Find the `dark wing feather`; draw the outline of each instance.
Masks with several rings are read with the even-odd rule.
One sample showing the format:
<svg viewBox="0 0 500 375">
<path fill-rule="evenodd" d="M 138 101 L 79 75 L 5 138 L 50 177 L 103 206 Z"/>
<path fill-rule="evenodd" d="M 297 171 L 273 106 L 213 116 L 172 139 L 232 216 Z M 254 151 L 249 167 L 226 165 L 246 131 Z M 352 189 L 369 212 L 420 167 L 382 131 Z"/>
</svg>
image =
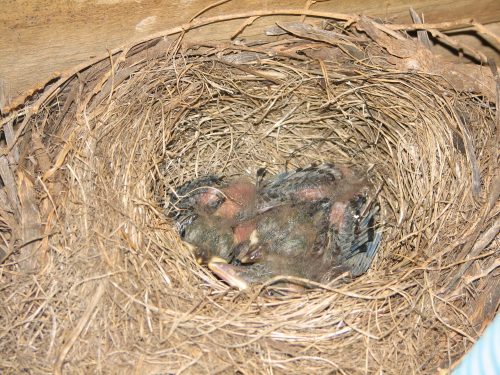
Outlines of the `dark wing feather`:
<svg viewBox="0 0 500 375">
<path fill-rule="evenodd" d="M 338 232 L 337 243 L 339 250 L 340 262 L 346 266 L 351 272 L 352 276 L 359 276 L 367 271 L 375 256 L 379 247 L 381 240 L 381 234 L 376 227 L 376 220 L 379 209 L 378 205 L 372 203 L 368 210 L 365 209 L 365 198 L 361 196 L 352 200 L 346 208 L 343 224 Z M 360 216 L 363 211 L 368 211 L 362 216 Z"/>
</svg>

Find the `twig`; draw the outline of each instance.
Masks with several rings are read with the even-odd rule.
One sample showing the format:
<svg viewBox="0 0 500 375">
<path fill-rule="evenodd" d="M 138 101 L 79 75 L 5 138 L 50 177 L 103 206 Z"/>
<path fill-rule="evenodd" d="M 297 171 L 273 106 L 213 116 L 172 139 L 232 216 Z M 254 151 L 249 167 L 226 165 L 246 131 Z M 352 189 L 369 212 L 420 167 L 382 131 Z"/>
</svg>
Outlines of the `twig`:
<svg viewBox="0 0 500 375">
<path fill-rule="evenodd" d="M 244 31 L 244 29 L 252 24 L 253 24 L 253 22 L 259 18 L 258 16 L 254 16 L 249 18 L 241 24 L 239 28 L 234 32 L 230 38 L 232 40 L 236 38 L 240 33 Z"/>
</svg>

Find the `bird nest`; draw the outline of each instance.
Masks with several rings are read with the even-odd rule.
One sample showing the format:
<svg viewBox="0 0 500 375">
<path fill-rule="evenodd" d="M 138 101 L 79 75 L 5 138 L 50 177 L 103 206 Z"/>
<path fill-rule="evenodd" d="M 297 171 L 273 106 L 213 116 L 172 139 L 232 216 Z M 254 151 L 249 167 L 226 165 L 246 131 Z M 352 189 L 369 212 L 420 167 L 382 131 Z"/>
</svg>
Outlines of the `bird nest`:
<svg viewBox="0 0 500 375">
<path fill-rule="evenodd" d="M 318 17 L 309 22 L 278 22 L 255 39 L 193 43 L 177 33 L 233 18 L 196 20 L 179 28 L 141 40 L 65 72 L 3 109 L 0 164 L 0 227 L 2 259 L 1 366 L 3 373 L 33 372 L 242 373 L 433 373 L 439 368 L 448 368 L 470 348 L 497 310 L 498 250 L 498 121 L 495 86 L 496 68 L 445 61 L 406 32 L 420 28 L 416 25 L 392 25 L 357 16 L 294 11 Z M 207 174 L 254 177 L 258 168 L 266 168 L 271 174 L 324 161 L 347 165 L 367 174 L 379 200 L 383 241 L 370 271 L 351 282 L 321 284 L 304 281 L 308 291 L 274 293 L 275 284 L 256 285 L 242 292 L 229 287 L 196 261 L 165 212 L 166 198 L 177 185 Z M 434 35 L 447 39 L 439 30 L 422 25 Z M 265 13 L 254 12 L 244 26 Z M 473 59 L 483 58 L 466 48 Z"/>
</svg>

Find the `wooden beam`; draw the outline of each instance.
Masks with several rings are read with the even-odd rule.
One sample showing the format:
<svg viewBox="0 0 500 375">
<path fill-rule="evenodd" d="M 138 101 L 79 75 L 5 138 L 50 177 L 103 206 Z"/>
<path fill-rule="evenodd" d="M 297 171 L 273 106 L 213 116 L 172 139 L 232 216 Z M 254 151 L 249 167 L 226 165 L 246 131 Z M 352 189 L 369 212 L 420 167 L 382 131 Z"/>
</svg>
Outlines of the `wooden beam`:
<svg viewBox="0 0 500 375">
<path fill-rule="evenodd" d="M 187 21 L 199 11 L 214 3 L 214 0 L 93 0 L 15 0 L 3 4 L 0 16 L 0 84 L 4 84 L 6 91 L 6 101 L 49 77 L 52 72 L 68 68 L 129 40 L 178 25 Z M 410 22 L 408 10 L 411 6 L 424 16 L 426 22 L 446 21 L 470 17 L 484 23 L 500 21 L 500 6 L 497 0 L 388 0 L 383 2 L 376 0 L 335 0 L 315 3 L 311 9 L 348 13 L 362 13 L 399 22 Z M 286 0 L 269 1 L 259 0 L 230 1 L 206 12 L 205 16 L 263 9 L 290 8 L 303 8 L 306 1 Z M 214 25 L 207 29 L 191 33 L 191 38 L 216 39 L 225 37 L 238 28 L 242 20 Z M 258 25 L 273 22 L 269 19 L 258 20 Z"/>
</svg>

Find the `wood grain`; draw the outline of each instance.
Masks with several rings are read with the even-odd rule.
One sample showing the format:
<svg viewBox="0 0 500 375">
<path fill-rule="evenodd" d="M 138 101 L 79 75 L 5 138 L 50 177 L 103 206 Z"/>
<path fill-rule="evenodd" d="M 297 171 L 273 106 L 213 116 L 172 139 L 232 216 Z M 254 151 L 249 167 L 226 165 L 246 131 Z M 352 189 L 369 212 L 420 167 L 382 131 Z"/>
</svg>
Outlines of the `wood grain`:
<svg viewBox="0 0 500 375">
<path fill-rule="evenodd" d="M 4 84 L 5 102 L 50 76 L 52 72 L 66 69 L 129 40 L 178 25 L 189 20 L 195 14 L 214 2 L 213 0 L 96 0 L 92 1 L 80 0 L 3 0 L 0 15 L 0 85 Z M 436 22 L 471 17 L 483 23 L 500 21 L 500 6 L 498 0 L 412 0 L 390 0 L 386 1 L 368 0 L 336 0 L 316 3 L 311 9 L 350 13 L 363 13 L 398 22 L 410 22 L 408 10 L 411 6 L 424 16 L 426 22 Z M 305 1 L 283 1 L 246 0 L 242 1 L 231 1 L 206 12 L 206 16 L 260 9 L 291 8 L 303 8 Z M 224 37 L 238 29 L 243 20 L 215 25 L 191 33 L 189 37 L 197 39 L 215 39 Z M 271 19 L 260 19 L 255 22 L 253 30 L 270 23 Z"/>
</svg>

